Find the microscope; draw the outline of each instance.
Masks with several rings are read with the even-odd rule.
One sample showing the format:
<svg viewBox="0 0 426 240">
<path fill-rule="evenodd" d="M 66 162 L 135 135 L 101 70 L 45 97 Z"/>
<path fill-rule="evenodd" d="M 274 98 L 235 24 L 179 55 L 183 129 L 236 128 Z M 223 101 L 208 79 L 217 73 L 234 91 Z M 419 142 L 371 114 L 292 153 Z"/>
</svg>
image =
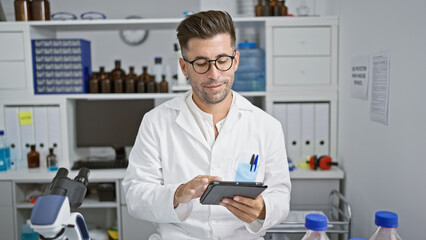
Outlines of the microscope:
<svg viewBox="0 0 426 240">
<path fill-rule="evenodd" d="M 32 211 L 30 221 L 30 226 L 38 233 L 41 240 L 60 240 L 64 239 L 77 240 L 89 240 L 89 233 L 83 216 L 77 212 L 70 212 L 75 210 L 82 204 L 87 190 L 88 178 L 90 171 L 86 168 L 81 168 L 77 176 L 72 180 L 67 177 L 69 171 L 64 168 L 60 168 L 51 182 L 46 188 L 43 196 L 39 197 L 36 202 Z"/>
</svg>

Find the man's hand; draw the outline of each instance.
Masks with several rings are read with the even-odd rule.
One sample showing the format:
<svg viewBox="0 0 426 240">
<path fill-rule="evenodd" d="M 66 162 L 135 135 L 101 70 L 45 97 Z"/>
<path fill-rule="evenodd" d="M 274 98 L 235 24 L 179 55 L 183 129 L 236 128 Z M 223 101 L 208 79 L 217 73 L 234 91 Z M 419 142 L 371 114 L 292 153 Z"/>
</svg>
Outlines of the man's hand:
<svg viewBox="0 0 426 240">
<path fill-rule="evenodd" d="M 260 194 L 257 198 L 253 199 L 245 197 L 240 196 L 236 196 L 232 199 L 228 198 L 223 198 L 220 204 L 225 207 L 233 214 L 238 218 L 244 222 L 249 223 L 253 222 L 254 220 L 259 219 L 264 220 L 266 215 L 265 204 L 263 198 Z"/>
<path fill-rule="evenodd" d="M 221 181 L 221 178 L 216 176 L 200 175 L 199 175 L 188 182 L 179 186 L 176 191 L 174 196 L 174 200 L 173 204 L 175 209 L 179 204 L 180 203 L 186 203 L 193 199 L 201 197 L 201 196 L 211 181 Z"/>
</svg>

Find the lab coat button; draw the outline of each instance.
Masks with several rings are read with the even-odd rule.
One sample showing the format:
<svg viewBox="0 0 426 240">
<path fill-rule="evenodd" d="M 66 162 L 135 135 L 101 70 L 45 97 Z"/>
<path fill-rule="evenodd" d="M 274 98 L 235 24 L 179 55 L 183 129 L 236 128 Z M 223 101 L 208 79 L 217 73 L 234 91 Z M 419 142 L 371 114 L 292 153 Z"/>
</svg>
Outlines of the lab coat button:
<svg viewBox="0 0 426 240">
<path fill-rule="evenodd" d="M 212 225 L 216 224 L 216 220 L 211 220 L 211 224 L 214 224 Z"/>
</svg>

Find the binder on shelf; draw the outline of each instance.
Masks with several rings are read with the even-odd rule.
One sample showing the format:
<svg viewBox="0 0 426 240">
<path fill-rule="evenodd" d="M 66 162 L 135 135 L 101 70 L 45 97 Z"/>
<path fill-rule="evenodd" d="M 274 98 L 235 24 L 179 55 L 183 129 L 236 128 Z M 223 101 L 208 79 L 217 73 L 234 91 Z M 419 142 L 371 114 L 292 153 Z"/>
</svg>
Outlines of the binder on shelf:
<svg viewBox="0 0 426 240">
<path fill-rule="evenodd" d="M 6 144 L 10 147 L 11 169 L 16 169 L 18 161 L 20 162 L 22 158 L 22 150 L 20 138 L 20 129 L 18 113 L 20 112 L 18 107 L 4 107 L 5 119 L 5 128 Z"/>
<path fill-rule="evenodd" d="M 60 107 L 58 106 L 52 106 L 47 108 L 48 120 L 48 140 L 49 138 L 48 148 L 54 148 L 55 155 L 57 156 L 59 162 L 60 160 L 61 162 L 62 154 L 62 149 L 61 130 L 60 111 Z"/>
<path fill-rule="evenodd" d="M 276 119 L 279 120 L 283 129 L 284 135 L 286 139 L 287 133 L 287 104 L 285 103 L 274 103 L 273 106 L 273 114 Z"/>
<path fill-rule="evenodd" d="M 18 113 L 20 129 L 21 145 L 22 158 L 18 161 L 17 166 L 20 169 L 29 167 L 28 166 L 27 159 L 27 154 L 31 151 L 30 146 L 34 144 L 35 144 L 34 131 L 34 123 L 33 118 L 34 114 L 33 111 L 33 107 L 19 107 L 19 111 Z"/>
<path fill-rule="evenodd" d="M 322 155 L 329 155 L 329 127 L 329 104 L 327 103 L 316 103 L 315 106 L 315 154 L 319 156 Z"/>
<path fill-rule="evenodd" d="M 301 104 L 301 125 L 302 123 L 301 132 L 302 130 L 301 136 L 302 134 L 301 141 L 301 155 L 302 159 L 305 159 L 314 154 L 314 118 L 315 120 L 314 113 L 314 104 L 312 103 L 305 103 Z"/>
<path fill-rule="evenodd" d="M 287 106 L 287 139 L 286 143 L 287 147 L 287 154 L 291 160 L 295 163 L 301 163 L 301 104 L 297 103 L 288 103 Z"/>
<path fill-rule="evenodd" d="M 46 168 L 46 158 L 49 153 L 49 148 L 48 143 L 49 145 L 48 130 L 48 120 L 47 115 L 48 117 L 47 111 L 48 107 L 42 106 L 37 106 L 33 108 L 34 114 L 34 133 L 35 137 L 36 149 L 39 153 L 40 155 L 40 167 L 42 168 Z"/>
</svg>

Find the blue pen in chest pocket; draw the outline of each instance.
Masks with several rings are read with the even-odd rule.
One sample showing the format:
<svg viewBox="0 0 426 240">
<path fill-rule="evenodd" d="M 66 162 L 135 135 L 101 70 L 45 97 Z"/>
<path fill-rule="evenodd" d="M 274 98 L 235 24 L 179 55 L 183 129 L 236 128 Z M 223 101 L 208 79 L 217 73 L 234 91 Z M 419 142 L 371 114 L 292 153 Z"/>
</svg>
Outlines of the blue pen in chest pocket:
<svg viewBox="0 0 426 240">
<path fill-rule="evenodd" d="M 238 167 L 236 172 L 235 181 L 244 182 L 256 182 L 257 175 L 258 171 L 259 155 L 257 154 L 250 154 L 252 155 L 245 154 L 241 154 L 238 159 Z"/>
</svg>

